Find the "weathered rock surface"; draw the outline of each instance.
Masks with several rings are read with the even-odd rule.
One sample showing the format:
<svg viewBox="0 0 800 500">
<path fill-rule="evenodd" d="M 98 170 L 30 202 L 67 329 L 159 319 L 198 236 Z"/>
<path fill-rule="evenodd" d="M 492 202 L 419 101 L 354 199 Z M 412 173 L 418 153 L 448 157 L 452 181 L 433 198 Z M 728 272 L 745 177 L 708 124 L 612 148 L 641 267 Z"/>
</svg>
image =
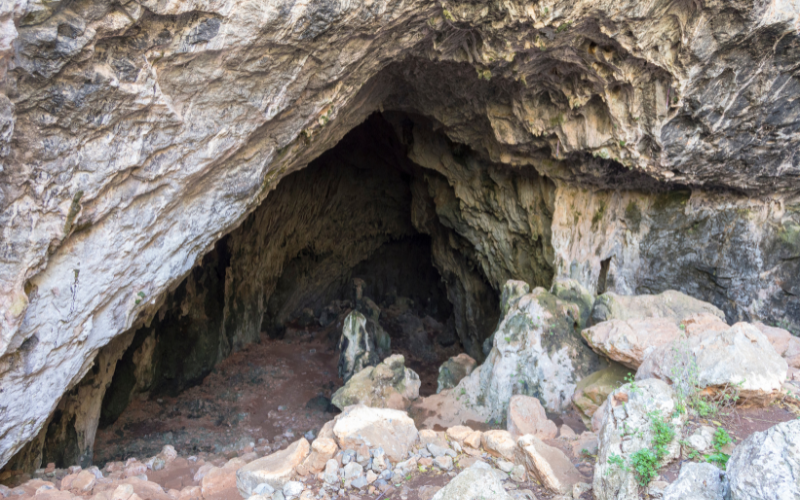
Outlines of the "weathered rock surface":
<svg viewBox="0 0 800 500">
<path fill-rule="evenodd" d="M 477 367 L 477 362 L 465 352 L 451 358 L 440 366 L 437 381 L 437 394 L 443 390 L 455 387 L 460 381 L 471 373 Z"/>
<path fill-rule="evenodd" d="M 768 7 L 755 2 L 686 5 L 667 2 L 562 2 L 546 6 L 513 1 L 509 4 L 391 2 L 322 4 L 302 2 L 148 2 L 121 5 L 97 0 L 67 5 L 15 0 L 0 6 L 0 216 L 4 241 L 0 278 L 0 375 L 5 392 L 0 427 L 0 463 L 4 463 L 41 430 L 63 394 L 82 380 L 100 349 L 129 328 L 151 322 L 164 296 L 210 248 L 270 194 L 280 179 L 307 164 L 373 111 L 398 109 L 429 116 L 452 142 L 454 155 L 425 154 L 414 125 L 412 155 L 442 178 L 430 182 L 437 218 L 420 225 L 435 241 L 434 257 L 445 275 L 457 318 L 456 328 L 472 355 L 490 329 L 488 298 L 510 277 L 548 284 L 552 276 L 573 277 L 591 289 L 630 293 L 680 287 L 719 306 L 734 320 L 750 317 L 797 322 L 798 228 L 794 154 L 797 138 L 793 102 L 800 90 L 793 82 L 797 7 L 792 3 Z M 258 334 L 269 293 L 260 289 L 248 304 L 258 304 L 227 338 L 246 340 Z M 18 404 L 30 392 L 40 395 L 36 404 Z M 703 191 L 721 188 L 764 198 Z M 691 196 L 670 186 L 691 186 Z M 657 195 L 635 189 L 662 187 Z"/>
<path fill-rule="evenodd" d="M 639 487 L 633 470 L 629 467 L 623 468 L 611 460 L 611 456 L 617 456 L 629 465 L 631 456 L 640 450 L 651 448 L 653 436 L 652 422 L 655 415 L 671 425 L 678 436 L 686 419 L 686 414 L 676 412 L 677 405 L 674 392 L 670 386 L 658 379 L 649 379 L 634 384 L 627 384 L 614 391 L 608 398 L 608 407 L 598 436 L 599 444 L 593 482 L 594 496 L 599 500 L 623 500 L 639 498 Z M 678 458 L 680 453 L 679 439 L 675 438 L 665 446 L 665 453 L 661 466 Z"/>
<path fill-rule="evenodd" d="M 412 401 L 419 397 L 419 390 L 421 383 L 418 375 L 412 370 L 405 367 L 405 360 L 402 355 L 396 354 L 385 359 L 376 366 L 366 367 L 351 377 L 346 384 L 335 392 L 332 397 L 332 404 L 343 410 L 347 406 L 362 404 L 366 406 L 380 408 L 391 408 L 399 410 L 407 410 Z"/>
<path fill-rule="evenodd" d="M 637 372 L 636 379 L 658 378 L 672 383 L 686 383 L 680 380 L 672 380 L 674 374 L 684 373 L 684 367 L 689 363 L 696 374 L 694 383 L 700 388 L 712 393 L 729 388 L 736 389 L 740 398 L 739 404 L 765 406 L 777 397 L 787 376 L 788 366 L 786 360 L 778 355 L 770 342 L 757 327 L 747 323 L 738 323 L 727 329 L 697 333 L 686 339 L 665 345 L 653 350 Z"/>
<path fill-rule="evenodd" d="M 612 320 L 603 322 L 582 331 L 583 337 L 595 351 L 629 368 L 635 369 L 639 367 L 648 354 L 657 348 L 670 343 L 680 338 L 682 331 L 672 318 L 646 318 L 648 319 Z"/>
<path fill-rule="evenodd" d="M 662 496 L 663 500 L 723 500 L 726 492 L 726 480 L 723 472 L 717 466 L 707 463 L 686 462 L 681 467 L 678 479 L 665 489 Z"/>
<path fill-rule="evenodd" d="M 512 500 L 511 496 L 507 493 L 488 465 L 478 462 L 460 473 L 432 497 L 432 500 L 478 500 L 487 499 Z"/>
<path fill-rule="evenodd" d="M 302 438 L 285 449 L 254 461 L 238 469 L 236 473 L 236 487 L 243 498 L 248 498 L 259 484 L 265 483 L 277 490 L 281 490 L 285 483 L 289 481 L 296 468 L 309 455 L 310 446 L 307 440 Z"/>
<path fill-rule="evenodd" d="M 528 435 L 520 438 L 518 442 L 519 448 L 517 454 L 518 460 L 524 464 L 529 472 L 535 476 L 543 486 L 554 493 L 565 494 L 572 492 L 573 486 L 587 480 L 572 464 L 567 456 L 557 448 L 548 445 L 534 436 Z"/>
<path fill-rule="evenodd" d="M 361 405 L 346 408 L 337 419 L 333 431 L 339 444 L 342 449 L 356 449 L 363 444 L 369 448 L 381 447 L 392 461 L 397 462 L 406 459 L 409 449 L 418 441 L 419 435 L 412 419 L 404 412 L 398 410 L 371 408 Z"/>
<path fill-rule="evenodd" d="M 675 290 L 667 290 L 657 295 L 639 295 L 631 296 L 621 295 L 611 292 L 598 296 L 593 306 L 591 317 L 592 324 L 613 320 L 637 320 L 651 318 L 662 318 L 670 320 L 677 327 L 683 319 L 695 314 L 706 313 L 725 319 L 724 313 L 713 305 Z"/>
<path fill-rule="evenodd" d="M 787 500 L 800 498 L 800 420 L 794 420 L 776 425 L 763 432 L 756 432 L 737 446 L 727 465 L 727 472 L 730 482 L 730 500 Z"/>
<path fill-rule="evenodd" d="M 529 434 L 541 439 L 552 439 L 556 437 L 558 429 L 554 422 L 548 419 L 544 408 L 536 397 L 517 395 L 510 399 L 507 420 L 508 431 L 516 438 Z"/>
<path fill-rule="evenodd" d="M 591 419 L 597 410 L 606 400 L 608 395 L 625 383 L 625 377 L 633 372 L 618 363 L 611 363 L 609 367 L 597 371 L 585 377 L 578 382 L 572 400 L 573 404 L 586 424 L 590 425 Z"/>
</svg>

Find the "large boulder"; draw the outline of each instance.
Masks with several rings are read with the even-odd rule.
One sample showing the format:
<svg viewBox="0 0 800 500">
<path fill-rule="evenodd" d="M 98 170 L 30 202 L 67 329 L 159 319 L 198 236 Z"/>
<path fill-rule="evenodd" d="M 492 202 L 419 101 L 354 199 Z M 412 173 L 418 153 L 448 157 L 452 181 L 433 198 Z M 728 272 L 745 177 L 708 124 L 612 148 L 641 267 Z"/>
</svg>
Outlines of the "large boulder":
<svg viewBox="0 0 800 500">
<path fill-rule="evenodd" d="M 607 368 L 600 370 L 585 377 L 578 382 L 573 397 L 572 402 L 586 425 L 590 425 L 591 419 L 597 410 L 606 400 L 609 394 L 624 384 L 626 376 L 630 375 L 633 376 L 633 372 L 629 369 L 617 363 L 612 363 Z"/>
<path fill-rule="evenodd" d="M 474 371 L 477 365 L 477 361 L 467 354 L 463 353 L 450 358 L 440 366 L 437 382 L 437 394 L 445 389 L 453 388 L 464 378 Z"/>
<path fill-rule="evenodd" d="M 511 496 L 505 491 L 502 484 L 492 470 L 490 466 L 482 462 L 476 462 L 475 464 L 461 472 L 433 496 L 431 500 L 512 500 Z"/>
<path fill-rule="evenodd" d="M 388 335 L 374 319 L 365 317 L 360 311 L 353 311 L 344 319 L 342 333 L 338 346 L 340 353 L 338 368 L 338 374 L 346 382 L 355 374 L 367 367 L 377 365 L 385 354 L 389 354 L 378 346 L 387 345 Z"/>
<path fill-rule="evenodd" d="M 512 436 L 517 437 L 529 434 L 533 435 L 540 439 L 552 439 L 556 437 L 558 429 L 555 423 L 547 418 L 545 410 L 538 399 L 530 396 L 516 395 L 511 398 L 509 405 L 507 420 L 507 427 Z"/>
<path fill-rule="evenodd" d="M 361 445 L 365 445 L 369 448 L 383 448 L 387 456 L 394 462 L 404 460 L 412 446 L 417 442 L 419 435 L 413 421 L 405 412 L 389 409 L 370 408 L 363 405 L 357 405 L 346 408 L 342 414 L 338 416 L 333 427 L 333 432 L 342 449 L 358 449 Z"/>
<path fill-rule="evenodd" d="M 780 392 L 781 387 L 786 380 L 788 368 L 787 362 L 776 351 L 767 338 L 753 325 L 746 323 L 738 323 L 728 329 L 697 332 L 688 337 L 663 346 L 651 352 L 637 371 L 636 380 L 657 378 L 673 384 L 682 384 L 684 391 L 698 389 L 712 395 L 722 390 L 733 389 L 737 391 L 740 404 L 763 406 L 770 403 Z"/>
<path fill-rule="evenodd" d="M 727 465 L 727 472 L 730 483 L 730 500 L 800 500 L 800 420 L 792 420 L 773 426 L 765 431 L 752 434 L 736 447 Z"/>
<path fill-rule="evenodd" d="M 686 414 L 677 412 L 677 403 L 674 391 L 663 381 L 656 379 L 649 379 L 641 382 L 626 384 L 609 395 L 603 422 L 599 435 L 599 445 L 593 483 L 594 494 L 597 500 L 633 500 L 639 498 L 639 484 L 637 475 L 631 466 L 631 459 L 638 453 L 654 449 L 653 439 L 657 435 L 655 423 L 662 422 L 670 426 L 675 431 L 675 437 L 663 444 L 663 453 L 658 465 L 662 466 L 678 458 L 680 453 L 679 437 L 686 418 Z"/>
<path fill-rule="evenodd" d="M 335 392 L 332 397 L 332 404 L 342 410 L 348 406 L 359 404 L 372 407 L 383 408 L 390 408 L 404 410 L 408 408 L 412 401 L 418 399 L 421 383 L 419 377 L 414 371 L 404 366 L 405 361 L 404 356 L 397 354 L 389 357 L 374 367 L 370 366 L 365 368 L 351 377 L 346 384 Z"/>
<path fill-rule="evenodd" d="M 238 469 L 236 473 L 236 487 L 243 498 L 249 498 L 258 484 L 266 483 L 276 490 L 282 489 L 285 483 L 289 481 L 297 466 L 309 455 L 310 445 L 306 439 L 302 438 L 289 445 L 286 449 L 254 461 Z"/>
<path fill-rule="evenodd" d="M 662 500 L 723 500 L 726 489 L 726 483 L 724 474 L 717 466 L 707 463 L 701 463 L 687 462 L 682 465 L 678 479 L 667 487 L 663 493 Z"/>
<path fill-rule="evenodd" d="M 503 288 L 501 310 L 506 312 L 496 330 L 491 351 L 485 362 L 462 381 L 453 390 L 454 395 L 461 398 L 464 404 L 483 416 L 500 421 L 505 417 L 512 394 L 522 394 L 538 397 L 547 411 L 559 412 L 568 407 L 578 380 L 599 368 L 599 358 L 581 339 L 577 326 L 580 322 L 580 310 L 575 304 L 564 302 L 540 287 L 526 294 L 527 284 L 517 281 L 507 281 Z"/>
<path fill-rule="evenodd" d="M 724 313 L 712 304 L 694 298 L 674 290 L 668 290 L 656 295 L 625 296 L 610 292 L 598 296 L 593 306 L 590 319 L 592 325 L 615 319 L 622 320 L 653 318 L 664 318 L 671 319 L 677 326 L 683 319 L 695 314 L 702 313 L 712 314 L 723 320 L 725 319 Z"/>
<path fill-rule="evenodd" d="M 593 350 L 623 365 L 633 369 L 638 368 L 649 353 L 659 347 L 670 343 L 680 338 L 682 334 L 680 327 L 670 318 L 646 318 L 642 319 L 616 320 L 605 321 L 582 331 L 582 335 Z"/>
</svg>

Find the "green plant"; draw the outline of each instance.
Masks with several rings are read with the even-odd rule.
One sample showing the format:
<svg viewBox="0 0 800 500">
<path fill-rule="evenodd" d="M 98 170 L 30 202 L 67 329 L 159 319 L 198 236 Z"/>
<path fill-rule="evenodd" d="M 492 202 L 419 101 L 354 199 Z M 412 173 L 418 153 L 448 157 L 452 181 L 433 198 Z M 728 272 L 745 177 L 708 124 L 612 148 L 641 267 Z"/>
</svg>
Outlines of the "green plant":
<svg viewBox="0 0 800 500">
<path fill-rule="evenodd" d="M 549 9 L 548 7 L 544 7 L 544 11 L 545 15 L 549 15 Z"/>
<path fill-rule="evenodd" d="M 455 19 L 451 12 L 446 9 L 443 9 L 442 13 L 444 18 L 448 21 L 453 22 L 455 21 Z"/>
<path fill-rule="evenodd" d="M 620 147 L 625 147 L 626 145 L 626 141 L 624 140 L 620 140 L 619 143 Z"/>
<path fill-rule="evenodd" d="M 555 30 L 560 33 L 570 28 L 572 24 L 572 21 L 568 21 L 562 24 Z"/>
<path fill-rule="evenodd" d="M 640 390 L 636 383 L 634 373 L 628 372 L 624 378 L 625 383 L 630 385 L 630 394 L 637 394 Z"/>
<path fill-rule="evenodd" d="M 706 462 L 713 463 L 723 468 L 727 465 L 728 460 L 730 459 L 730 455 L 722 452 L 722 448 L 728 444 L 734 441 L 733 437 L 722 427 L 718 427 L 714 435 L 712 442 L 715 452 L 704 457 Z"/>
<path fill-rule="evenodd" d="M 662 417 L 657 410 L 648 414 L 650 422 L 650 429 L 653 435 L 649 448 L 642 448 L 631 454 L 628 463 L 621 457 L 615 454 L 609 455 L 608 464 L 622 468 L 626 471 L 633 471 L 639 486 L 647 486 L 658 473 L 659 465 L 668 452 L 668 445 L 674 440 L 676 433 L 674 427 Z"/>
</svg>

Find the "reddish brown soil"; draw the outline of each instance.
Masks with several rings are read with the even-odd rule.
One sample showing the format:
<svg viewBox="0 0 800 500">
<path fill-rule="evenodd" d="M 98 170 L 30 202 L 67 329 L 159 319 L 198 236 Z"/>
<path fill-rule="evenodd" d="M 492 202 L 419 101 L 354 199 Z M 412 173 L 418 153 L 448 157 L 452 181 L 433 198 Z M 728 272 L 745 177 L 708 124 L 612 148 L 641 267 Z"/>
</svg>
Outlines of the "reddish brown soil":
<svg viewBox="0 0 800 500">
<path fill-rule="evenodd" d="M 124 459 L 131 456 L 145 458 L 158 452 L 164 444 L 172 444 L 181 456 L 188 456 L 203 451 L 218 453 L 239 449 L 262 438 L 272 441 L 279 435 L 291 432 L 296 438 L 311 430 L 317 431 L 335 415 L 328 412 L 323 400 L 317 406 L 311 401 L 318 396 L 329 398 L 340 384 L 337 374 L 338 355 L 323 335 L 283 340 L 270 340 L 263 335 L 260 343 L 248 345 L 245 349 L 230 356 L 197 386 L 187 390 L 176 397 L 134 400 L 114 425 L 98 431 L 95 447 L 95 462 L 101 466 L 107 461 Z"/>
</svg>

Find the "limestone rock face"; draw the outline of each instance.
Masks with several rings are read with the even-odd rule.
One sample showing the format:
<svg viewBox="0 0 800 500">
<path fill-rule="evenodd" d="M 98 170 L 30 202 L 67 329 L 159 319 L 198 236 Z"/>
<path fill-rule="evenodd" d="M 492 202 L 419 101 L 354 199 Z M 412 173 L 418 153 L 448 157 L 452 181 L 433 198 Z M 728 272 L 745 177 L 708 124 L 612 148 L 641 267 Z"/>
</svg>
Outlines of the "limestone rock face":
<svg viewBox="0 0 800 500">
<path fill-rule="evenodd" d="M 736 447 L 727 465 L 727 472 L 730 482 L 730 500 L 754 500 L 758 499 L 777 500 L 788 500 L 800 497 L 800 432 L 800 420 L 791 420 L 774 426 L 763 432 L 755 432 Z"/>
<path fill-rule="evenodd" d="M 578 382 L 572 400 L 573 404 L 578 411 L 585 423 L 589 425 L 592 417 L 600 406 L 606 401 L 608 395 L 625 383 L 625 377 L 633 372 L 621 365 L 613 362 L 609 367 L 598 371 L 589 375 Z"/>
<path fill-rule="evenodd" d="M 757 327 L 747 323 L 738 323 L 725 330 L 715 330 L 697 333 L 686 339 L 670 343 L 652 351 L 642 364 L 636 375 L 637 381 L 655 377 L 672 383 L 686 383 L 681 380 L 672 380 L 673 373 L 682 373 L 684 365 L 691 363 L 696 373 L 696 386 L 712 393 L 728 387 L 737 389 L 740 399 L 739 404 L 766 406 L 778 395 L 787 377 L 788 366 L 786 360 L 777 354 L 773 346 Z"/>
<path fill-rule="evenodd" d="M 433 496 L 431 500 L 480 500 L 485 499 L 512 500 L 511 496 L 505 491 L 502 484 L 497 478 L 490 467 L 486 464 L 479 462 L 461 472 Z"/>
<path fill-rule="evenodd" d="M 439 371 L 439 375 L 437 379 L 437 394 L 443 390 L 455 387 L 460 381 L 471 373 L 477 365 L 476 361 L 465 352 L 451 358 L 440 366 Z"/>
<path fill-rule="evenodd" d="M 651 448 L 653 436 L 652 423 L 654 415 L 673 426 L 678 437 L 686 418 L 686 413 L 676 413 L 677 404 L 674 391 L 665 382 L 655 379 L 649 379 L 635 384 L 627 384 L 614 391 L 608 398 L 608 405 L 598 437 L 599 445 L 594 473 L 593 488 L 595 496 L 598 500 L 633 500 L 639 498 L 639 486 L 634 473 L 630 467 L 624 468 L 614 463 L 613 456 L 619 457 L 628 465 L 632 455 L 641 450 Z M 679 457 L 680 449 L 679 437 L 666 444 L 666 452 L 661 465 L 669 463 Z"/>
<path fill-rule="evenodd" d="M 490 418 L 502 420 L 507 412 L 512 395 L 518 394 L 537 395 L 546 410 L 557 412 L 568 406 L 578 380 L 596 369 L 599 365 L 599 359 L 581 340 L 576 327 L 580 321 L 580 311 L 576 305 L 562 301 L 542 288 L 520 295 L 526 290 L 522 283 L 511 281 L 504 286 L 502 309 L 507 311 L 495 332 L 493 347 L 486 361 L 454 389 L 452 393 L 467 399 L 469 405 Z"/>
<path fill-rule="evenodd" d="M 346 383 L 352 376 L 368 367 L 377 365 L 381 361 L 383 351 L 379 349 L 383 338 L 388 336 L 375 320 L 367 318 L 358 311 L 352 311 L 344 320 L 341 336 L 338 347 L 340 354 L 338 367 L 339 375 Z"/>
<path fill-rule="evenodd" d="M 434 122 L 452 148 L 446 157 L 431 150 L 414 123 L 409 155 L 433 173 L 413 187 L 420 195 L 413 226 L 432 237 L 436 262 L 447 282 L 457 319 L 455 328 L 474 357 L 497 315 L 489 301 L 509 278 L 548 284 L 553 276 L 570 277 L 592 289 L 629 293 L 680 287 L 723 308 L 732 321 L 750 317 L 774 320 L 784 316 L 796 328 L 798 223 L 794 155 L 798 139 L 793 103 L 800 91 L 793 83 L 798 6 L 788 1 L 770 9 L 756 1 L 683 5 L 661 0 L 645 5 L 635 0 L 538 4 L 523 2 L 439 4 L 414 0 L 362 2 L 233 1 L 116 3 L 98 0 L 74 3 L 13 0 L 0 3 L 0 220 L 2 247 L 0 274 L 0 376 L 4 392 L 0 429 L 0 463 L 4 464 L 42 429 L 64 393 L 85 378 L 99 350 L 125 331 L 151 322 L 165 296 L 211 248 L 272 194 L 277 183 L 338 142 L 346 132 L 376 110 L 411 112 Z M 255 307 L 230 339 L 257 336 L 264 310 Z M 20 404 L 30 392 L 40 396 L 34 404 Z M 268 303 L 264 293 L 250 303 Z"/>
<path fill-rule="evenodd" d="M 346 384 L 335 392 L 332 397 L 332 404 L 343 410 L 348 406 L 359 404 L 371 407 L 403 410 L 407 409 L 411 402 L 419 397 L 419 390 L 421 383 L 418 375 L 412 370 L 404 366 L 405 360 L 402 355 L 397 354 L 388 357 L 376 366 L 368 366 L 351 377 Z"/>
<path fill-rule="evenodd" d="M 335 436 L 342 449 L 356 449 L 363 444 L 370 448 L 381 447 L 392 461 L 396 463 L 405 459 L 410 448 L 417 442 L 419 435 L 412 419 L 404 412 L 398 410 L 371 408 L 361 405 L 356 405 L 345 409 L 343 413 L 337 417 L 333 430 Z"/>
<path fill-rule="evenodd" d="M 661 346 L 668 344 L 680 338 L 682 331 L 672 318 L 648 318 L 644 319 L 614 320 L 605 321 L 582 331 L 582 336 L 595 351 L 630 368 L 636 369 L 650 352 Z"/>
</svg>

